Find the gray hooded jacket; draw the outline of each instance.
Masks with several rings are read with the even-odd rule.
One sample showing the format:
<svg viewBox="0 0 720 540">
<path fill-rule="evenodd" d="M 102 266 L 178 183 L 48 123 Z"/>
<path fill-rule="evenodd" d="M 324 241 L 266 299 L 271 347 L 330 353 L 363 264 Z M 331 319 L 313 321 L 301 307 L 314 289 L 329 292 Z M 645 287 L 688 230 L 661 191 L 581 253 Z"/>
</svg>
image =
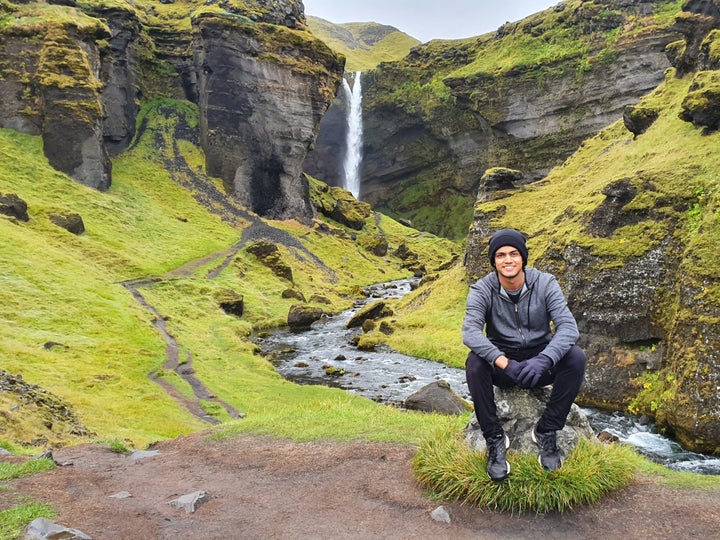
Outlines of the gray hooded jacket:
<svg viewBox="0 0 720 540">
<path fill-rule="evenodd" d="M 555 364 L 569 351 L 579 337 L 577 325 L 556 278 L 551 274 L 539 271 L 533 268 L 525 268 L 525 283 L 517 305 L 510 299 L 500 284 L 496 272 L 490 273 L 470 286 L 462 329 L 463 343 L 480 357 L 492 364 L 500 356 L 510 349 L 530 349 L 546 345 L 542 351 Z M 554 332 L 550 326 L 552 320 Z"/>
</svg>

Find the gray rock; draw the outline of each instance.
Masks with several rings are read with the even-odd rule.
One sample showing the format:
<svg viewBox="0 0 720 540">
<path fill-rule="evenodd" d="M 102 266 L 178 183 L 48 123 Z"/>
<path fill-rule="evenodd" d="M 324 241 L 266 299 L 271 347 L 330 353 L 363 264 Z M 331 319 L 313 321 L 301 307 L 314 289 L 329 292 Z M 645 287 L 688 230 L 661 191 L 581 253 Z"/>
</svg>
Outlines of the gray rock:
<svg viewBox="0 0 720 540">
<path fill-rule="evenodd" d="M 550 395 L 551 387 L 528 390 L 518 388 L 504 389 L 495 387 L 495 394 L 498 416 L 505 432 L 510 440 L 510 448 L 521 452 L 537 452 L 537 447 L 531 437 L 532 430 L 543 412 Z M 567 456 L 581 438 L 593 439 L 595 435 L 585 415 L 578 406 L 573 405 L 563 430 L 557 433 L 557 443 L 560 450 Z M 479 451 L 484 451 L 486 447 L 485 441 L 474 413 L 465 430 L 465 438 L 470 447 Z"/>
<path fill-rule="evenodd" d="M 79 214 L 70 212 L 68 213 L 56 214 L 49 217 L 50 221 L 57 226 L 64 229 L 73 234 L 78 235 L 82 234 L 85 230 L 83 219 Z"/>
<path fill-rule="evenodd" d="M 321 308 L 304 305 L 292 305 L 288 314 L 288 325 L 292 331 L 300 331 L 309 329 L 313 323 L 321 318 L 324 312 Z"/>
<path fill-rule="evenodd" d="M 109 498 L 120 499 L 132 498 L 132 494 L 127 491 L 121 491 L 119 492 L 109 496 Z"/>
<path fill-rule="evenodd" d="M 431 517 L 434 521 L 442 523 L 451 524 L 451 518 L 447 510 L 444 506 L 439 506 L 431 512 Z"/>
<path fill-rule="evenodd" d="M 15 194 L 4 194 L 0 193 L 0 214 L 9 216 L 25 222 L 29 221 L 29 216 L 27 212 L 27 204 L 25 201 Z"/>
<path fill-rule="evenodd" d="M 207 499 L 207 492 L 200 490 L 182 496 L 169 502 L 170 505 L 178 509 L 184 509 L 186 513 L 194 513 L 197 505 Z"/>
<path fill-rule="evenodd" d="M 56 524 L 48 519 L 40 517 L 32 521 L 28 526 L 23 540 L 61 539 L 66 540 L 91 540 L 92 538 L 81 531 Z"/>
<path fill-rule="evenodd" d="M 160 452 L 156 450 L 147 450 L 143 451 L 135 451 L 128 457 L 132 461 L 136 461 L 138 460 L 156 456 L 160 454 Z"/>
<path fill-rule="evenodd" d="M 460 414 L 465 413 L 473 408 L 470 404 L 455 393 L 446 381 L 442 380 L 428 384 L 412 394 L 405 400 L 404 407 L 408 409 L 429 412 L 434 412 L 446 414 Z"/>
</svg>

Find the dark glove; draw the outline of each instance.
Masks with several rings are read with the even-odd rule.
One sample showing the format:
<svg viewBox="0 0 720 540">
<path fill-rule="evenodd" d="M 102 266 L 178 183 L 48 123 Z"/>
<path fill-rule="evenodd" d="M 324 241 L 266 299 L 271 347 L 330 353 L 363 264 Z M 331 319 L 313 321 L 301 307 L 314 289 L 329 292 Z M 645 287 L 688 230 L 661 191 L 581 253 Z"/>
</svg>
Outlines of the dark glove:
<svg viewBox="0 0 720 540">
<path fill-rule="evenodd" d="M 538 355 L 527 360 L 520 364 L 520 371 L 518 375 L 518 385 L 524 388 L 532 388 L 536 386 L 541 377 L 553 364 L 551 359 L 543 355 Z"/>
<path fill-rule="evenodd" d="M 506 375 L 514 382 L 518 385 L 518 380 L 520 373 L 522 369 L 522 364 L 514 360 L 509 359 L 507 366 L 503 370 Z"/>
</svg>

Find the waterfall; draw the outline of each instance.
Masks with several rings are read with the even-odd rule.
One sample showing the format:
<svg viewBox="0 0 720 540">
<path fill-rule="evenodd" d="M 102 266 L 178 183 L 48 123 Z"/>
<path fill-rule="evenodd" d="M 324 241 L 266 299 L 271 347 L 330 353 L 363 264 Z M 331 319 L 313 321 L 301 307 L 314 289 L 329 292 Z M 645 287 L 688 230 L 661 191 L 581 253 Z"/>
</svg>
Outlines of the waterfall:
<svg viewBox="0 0 720 540">
<path fill-rule="evenodd" d="M 363 133 L 362 116 L 362 101 L 361 72 L 356 72 L 352 89 L 347 79 L 343 78 L 343 87 L 347 104 L 347 118 L 346 151 L 344 162 L 344 169 L 345 177 L 343 187 L 352 193 L 355 198 L 359 199 L 360 191 L 360 165 L 362 157 L 362 137 Z"/>
</svg>

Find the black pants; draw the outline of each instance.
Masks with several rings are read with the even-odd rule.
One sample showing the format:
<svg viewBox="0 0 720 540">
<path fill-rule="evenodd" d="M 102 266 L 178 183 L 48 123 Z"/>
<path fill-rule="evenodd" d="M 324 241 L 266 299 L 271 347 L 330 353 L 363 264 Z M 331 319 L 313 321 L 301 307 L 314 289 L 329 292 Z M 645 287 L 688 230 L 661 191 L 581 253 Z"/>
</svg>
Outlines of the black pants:
<svg viewBox="0 0 720 540">
<path fill-rule="evenodd" d="M 583 382 L 587 357 L 581 348 L 574 345 L 560 361 L 541 377 L 537 386 L 539 387 L 554 384 L 549 401 L 537 425 L 537 431 L 542 432 L 557 431 L 563 428 L 570 410 Z M 485 439 L 502 434 L 503 430 L 497 416 L 493 385 L 506 389 L 517 385 L 501 369 L 491 364 L 471 351 L 466 362 L 466 374 L 467 382 L 474 405 L 475 413 Z M 507 357 L 521 362 L 536 355 L 545 348 L 533 349 L 508 351 L 504 351 Z"/>
</svg>

